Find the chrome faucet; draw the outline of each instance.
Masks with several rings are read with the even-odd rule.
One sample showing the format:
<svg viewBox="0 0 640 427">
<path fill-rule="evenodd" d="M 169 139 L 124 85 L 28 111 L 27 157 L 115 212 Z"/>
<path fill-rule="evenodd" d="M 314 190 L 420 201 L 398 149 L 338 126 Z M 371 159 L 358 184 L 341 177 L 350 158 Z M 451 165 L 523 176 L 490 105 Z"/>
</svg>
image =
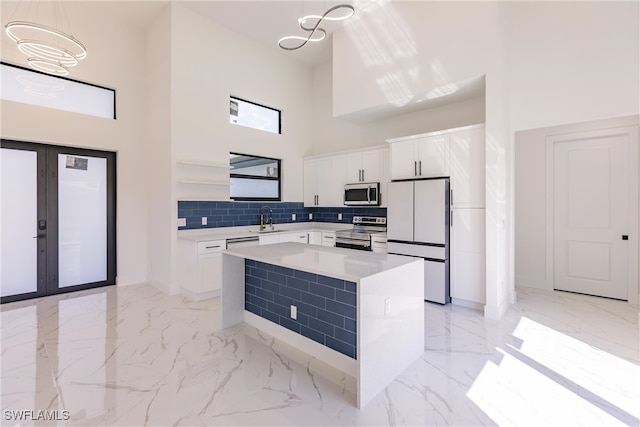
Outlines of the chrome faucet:
<svg viewBox="0 0 640 427">
<path fill-rule="evenodd" d="M 272 209 L 267 205 L 265 205 L 261 208 L 260 213 L 260 226 L 259 230 L 261 231 L 265 229 L 266 227 L 264 217 L 264 210 L 267 209 L 269 210 L 269 215 L 268 222 L 271 228 L 271 230 L 275 230 L 274 229 L 272 214 Z"/>
</svg>

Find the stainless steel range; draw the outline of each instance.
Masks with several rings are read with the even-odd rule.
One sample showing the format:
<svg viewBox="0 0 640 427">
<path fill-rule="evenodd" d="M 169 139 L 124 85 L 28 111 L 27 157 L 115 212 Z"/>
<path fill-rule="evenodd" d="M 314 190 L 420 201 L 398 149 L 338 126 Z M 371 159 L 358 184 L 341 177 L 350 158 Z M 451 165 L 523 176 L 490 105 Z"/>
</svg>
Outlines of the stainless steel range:
<svg viewBox="0 0 640 427">
<path fill-rule="evenodd" d="M 345 248 L 368 251 L 371 251 L 371 234 L 386 232 L 387 221 L 386 217 L 374 217 L 354 216 L 352 222 L 354 226 L 349 230 L 341 230 L 336 232 L 336 242 L 335 246 Z"/>
</svg>

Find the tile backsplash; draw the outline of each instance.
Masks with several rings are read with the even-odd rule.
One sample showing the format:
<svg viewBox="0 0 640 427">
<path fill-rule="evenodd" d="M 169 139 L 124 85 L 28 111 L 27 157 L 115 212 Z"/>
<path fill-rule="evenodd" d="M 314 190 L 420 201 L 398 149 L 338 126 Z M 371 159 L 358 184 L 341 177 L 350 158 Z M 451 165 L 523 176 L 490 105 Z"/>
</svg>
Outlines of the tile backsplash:
<svg viewBox="0 0 640 427">
<path fill-rule="evenodd" d="M 178 201 L 178 218 L 186 218 L 186 226 L 178 227 L 179 230 L 259 225 L 260 221 L 260 211 L 263 205 L 269 206 L 272 211 L 273 220 L 275 224 L 306 222 L 312 221 L 350 224 L 354 215 L 375 216 L 386 216 L 386 208 L 379 208 L 365 207 L 361 208 L 345 207 L 304 207 L 303 202 L 240 202 L 226 201 L 222 202 L 210 201 Z M 202 217 L 207 217 L 207 225 L 202 225 Z M 338 220 L 338 213 L 342 213 L 342 221 Z M 292 221 L 292 214 L 296 214 L 296 221 Z M 313 214 L 313 220 L 309 219 L 309 213 Z"/>
</svg>

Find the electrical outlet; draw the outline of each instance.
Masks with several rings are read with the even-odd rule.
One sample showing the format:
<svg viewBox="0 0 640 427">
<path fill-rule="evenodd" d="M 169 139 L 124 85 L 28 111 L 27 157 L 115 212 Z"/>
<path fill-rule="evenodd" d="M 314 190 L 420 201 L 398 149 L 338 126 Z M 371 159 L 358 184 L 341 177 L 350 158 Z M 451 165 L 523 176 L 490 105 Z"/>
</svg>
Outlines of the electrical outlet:
<svg viewBox="0 0 640 427">
<path fill-rule="evenodd" d="M 296 221 L 296 214 L 294 213 L 292 213 L 291 218 L 292 216 L 292 221 Z"/>
<path fill-rule="evenodd" d="M 385 301 L 384 314 L 387 315 L 391 313 L 391 298 L 386 298 Z"/>
<path fill-rule="evenodd" d="M 338 219 L 338 221 L 342 221 L 342 213 L 338 213 L 337 215 Z"/>
<path fill-rule="evenodd" d="M 313 214 L 311 213 L 310 212 L 308 216 L 310 221 L 311 220 L 313 219 Z"/>
<path fill-rule="evenodd" d="M 201 222 L 202 225 L 207 225 L 207 217 L 202 217 Z"/>
<path fill-rule="evenodd" d="M 178 218 L 178 227 L 182 227 L 186 226 L 186 218 Z"/>
<path fill-rule="evenodd" d="M 291 305 L 291 315 L 290 315 L 292 319 L 297 320 L 297 307 L 295 305 Z"/>
</svg>

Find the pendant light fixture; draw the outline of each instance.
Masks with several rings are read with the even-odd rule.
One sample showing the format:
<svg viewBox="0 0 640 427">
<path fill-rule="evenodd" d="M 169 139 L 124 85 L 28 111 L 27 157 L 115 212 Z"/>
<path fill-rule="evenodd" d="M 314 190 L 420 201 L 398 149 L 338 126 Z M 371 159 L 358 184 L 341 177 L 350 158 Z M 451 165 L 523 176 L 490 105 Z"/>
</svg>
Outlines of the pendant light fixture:
<svg viewBox="0 0 640 427">
<path fill-rule="evenodd" d="M 85 46 L 72 35 L 66 11 L 60 1 L 52 2 L 34 2 L 36 6 L 29 5 L 25 15 L 25 20 L 10 20 L 5 26 L 6 35 L 16 43 L 19 50 L 26 55 L 28 64 L 35 69 L 47 73 L 62 76 L 69 74 L 69 68 L 77 65 L 79 60 L 86 58 L 87 54 Z M 52 26 L 41 24 L 29 19 L 33 16 L 37 20 L 39 13 L 40 3 L 47 4 L 50 9 Z M 11 18 L 17 13 L 23 3 L 19 3 Z"/>
<path fill-rule="evenodd" d="M 281 38 L 278 42 L 279 47 L 285 50 L 296 50 L 301 48 L 309 42 L 317 42 L 326 39 L 326 31 L 318 26 L 324 21 L 340 21 L 345 20 L 354 15 L 355 11 L 354 7 L 348 4 L 340 4 L 330 8 L 322 15 L 310 15 L 304 16 L 298 19 L 298 23 L 301 29 L 309 33 L 307 37 L 297 36 L 288 36 Z M 295 45 L 291 45 L 286 42 L 294 40 L 301 42 Z M 343 10 L 339 13 L 332 13 L 341 9 Z M 315 25 L 312 24 L 315 20 Z"/>
</svg>

